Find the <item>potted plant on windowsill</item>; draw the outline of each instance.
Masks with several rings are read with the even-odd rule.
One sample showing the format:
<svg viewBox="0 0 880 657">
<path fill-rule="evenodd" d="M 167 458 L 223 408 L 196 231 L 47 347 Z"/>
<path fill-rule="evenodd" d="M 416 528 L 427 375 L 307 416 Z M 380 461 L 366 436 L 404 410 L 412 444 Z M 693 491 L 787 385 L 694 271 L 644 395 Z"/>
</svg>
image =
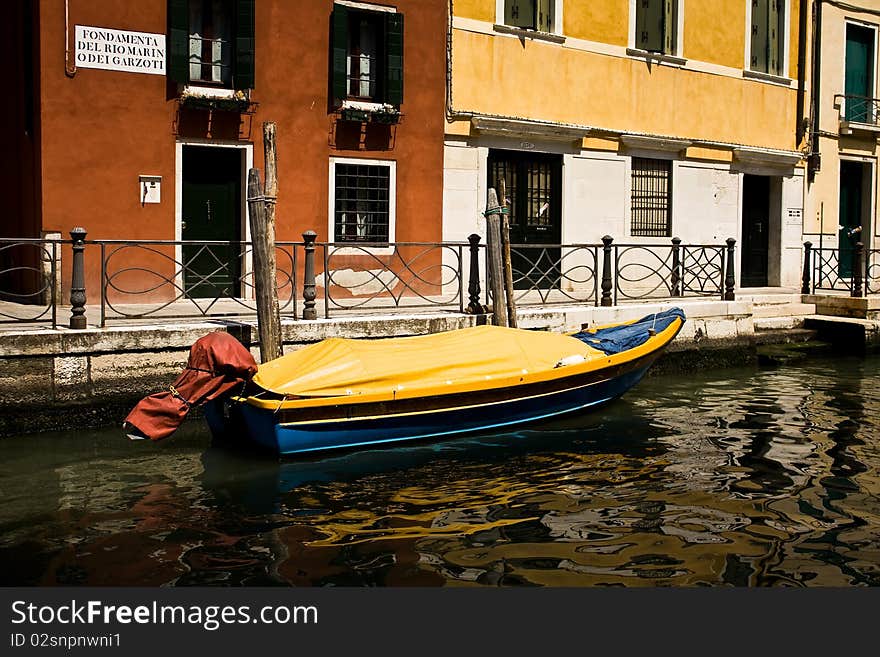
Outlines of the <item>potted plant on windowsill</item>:
<svg viewBox="0 0 880 657">
<path fill-rule="evenodd" d="M 371 121 L 376 123 L 390 125 L 397 124 L 400 119 L 400 112 L 398 108 L 387 104 L 381 108 L 372 113 L 371 117 Z"/>
<path fill-rule="evenodd" d="M 236 90 L 232 95 L 218 96 L 210 95 L 203 93 L 194 92 L 190 90 L 184 90 L 180 97 L 180 102 L 181 106 L 189 108 L 236 112 L 242 112 L 247 111 L 250 105 L 250 100 L 248 92 L 244 90 Z"/>
</svg>

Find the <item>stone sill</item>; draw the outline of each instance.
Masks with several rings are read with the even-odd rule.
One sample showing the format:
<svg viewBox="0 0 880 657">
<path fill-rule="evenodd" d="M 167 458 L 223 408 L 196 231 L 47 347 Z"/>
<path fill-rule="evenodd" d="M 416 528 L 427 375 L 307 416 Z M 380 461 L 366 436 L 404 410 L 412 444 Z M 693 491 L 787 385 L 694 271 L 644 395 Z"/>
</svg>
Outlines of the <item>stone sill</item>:
<svg viewBox="0 0 880 657">
<path fill-rule="evenodd" d="M 566 37 L 562 35 L 510 26 L 501 24 L 494 24 L 493 28 L 495 32 L 516 36 L 520 38 L 524 38 L 560 44 L 565 43 Z"/>
<path fill-rule="evenodd" d="M 654 61 L 660 64 L 678 67 L 685 67 L 688 59 L 667 54 L 649 51 L 633 48 L 626 48 L 626 54 L 631 57 L 642 59 L 649 61 Z"/>
<path fill-rule="evenodd" d="M 791 88 L 793 80 L 786 77 L 757 71 L 747 70 L 743 70 L 742 74 L 743 78 L 755 80 L 769 83 Z"/>
</svg>

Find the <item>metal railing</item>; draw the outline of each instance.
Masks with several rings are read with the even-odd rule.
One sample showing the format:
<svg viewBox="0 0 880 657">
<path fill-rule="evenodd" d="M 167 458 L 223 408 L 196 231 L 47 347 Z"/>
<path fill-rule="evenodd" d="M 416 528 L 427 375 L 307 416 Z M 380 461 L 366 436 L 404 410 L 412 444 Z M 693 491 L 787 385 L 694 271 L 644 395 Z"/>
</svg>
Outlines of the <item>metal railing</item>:
<svg viewBox="0 0 880 657">
<path fill-rule="evenodd" d="M 523 306 L 568 303 L 598 303 L 599 265 L 599 252 L 602 245 L 588 244 L 549 244 L 545 245 L 511 244 L 511 257 L 515 295 L 514 299 L 517 304 Z M 488 272 L 488 259 L 486 266 Z"/>
<path fill-rule="evenodd" d="M 680 238 L 673 238 L 669 244 L 614 244 L 611 236 L 606 236 L 601 244 L 561 244 L 539 245 L 511 244 L 511 256 L 517 304 L 523 306 L 568 303 L 592 303 L 596 305 L 611 305 L 623 300 L 717 296 L 722 299 L 732 299 L 734 283 L 733 260 L 735 240 L 713 245 L 682 244 Z"/>
<path fill-rule="evenodd" d="M 620 298 L 629 299 L 700 296 L 718 296 L 725 299 L 725 258 L 728 249 L 728 245 L 682 245 L 680 239 L 674 237 L 671 246 L 631 244 L 614 245 L 615 304 Z"/>
<path fill-rule="evenodd" d="M 811 242 L 804 242 L 804 260 L 802 282 L 802 293 L 807 294 L 817 291 L 837 291 L 848 292 L 853 298 L 880 293 L 880 249 L 865 249 L 864 244 L 859 242 L 853 247 L 844 248 L 814 247 Z"/>
<path fill-rule="evenodd" d="M 100 247 L 101 271 L 101 306 L 100 325 L 105 327 L 108 319 L 142 319 L 152 317 L 167 319 L 190 317 L 229 317 L 253 315 L 256 311 L 252 265 L 252 244 L 248 242 L 207 241 L 203 242 L 98 240 L 90 243 Z M 296 275 L 299 243 L 279 241 L 276 245 L 276 279 L 280 309 L 295 316 L 297 311 Z"/>
<path fill-rule="evenodd" d="M 71 240 L 0 240 L 0 264 L 0 317 L 6 321 L 56 323 L 60 300 L 58 259 L 62 246 L 72 253 L 70 288 L 70 328 L 85 328 L 88 299 L 92 308 L 89 322 L 103 327 L 112 321 L 254 317 L 256 310 L 251 243 L 238 241 L 88 240 L 84 228 L 71 230 Z M 314 319 L 368 312 L 427 309 L 484 314 L 489 303 L 487 249 L 478 235 L 470 235 L 467 242 L 400 242 L 369 244 L 357 242 L 318 242 L 314 231 L 305 231 L 302 242 L 276 242 L 277 284 L 281 315 L 286 319 Z M 721 244 L 684 244 L 676 237 L 668 243 L 618 244 L 608 235 L 598 244 L 513 244 L 511 248 L 516 303 L 523 306 L 582 303 L 607 306 L 626 300 L 712 296 L 729 300 L 734 298 L 734 239 Z M 32 277 L 29 288 L 20 281 L 23 274 Z M 880 269 L 880 258 L 873 254 L 872 267 Z M 33 250 L 28 257 L 21 248 Z"/>
<path fill-rule="evenodd" d="M 0 323 L 22 322 L 48 324 L 53 328 L 57 328 L 57 308 L 61 301 L 59 291 L 59 260 L 62 241 L 55 239 L 0 239 Z"/>
<path fill-rule="evenodd" d="M 465 309 L 464 286 L 464 251 L 469 245 L 465 242 L 432 243 L 428 242 L 365 243 L 359 242 L 340 242 L 336 243 L 314 243 L 323 254 L 323 272 L 316 277 L 315 286 L 323 289 L 325 318 L 330 318 L 332 310 L 353 310 L 412 309 L 429 307 L 455 309 L 463 313 Z"/>
<path fill-rule="evenodd" d="M 857 124 L 873 126 L 878 126 L 878 121 L 880 121 L 880 99 L 855 95 L 838 94 L 834 96 L 835 106 L 839 108 L 840 116 L 840 120 L 846 124 Z"/>
<path fill-rule="evenodd" d="M 867 252 L 865 283 L 865 294 L 876 294 L 880 293 L 880 249 L 872 249 Z"/>
</svg>

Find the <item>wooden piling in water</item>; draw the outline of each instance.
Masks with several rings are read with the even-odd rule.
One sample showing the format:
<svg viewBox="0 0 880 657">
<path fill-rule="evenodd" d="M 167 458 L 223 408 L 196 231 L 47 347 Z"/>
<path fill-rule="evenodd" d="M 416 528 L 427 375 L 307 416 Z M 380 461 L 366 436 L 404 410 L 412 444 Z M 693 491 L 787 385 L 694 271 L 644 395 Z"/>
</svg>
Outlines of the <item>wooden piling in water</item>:
<svg viewBox="0 0 880 657">
<path fill-rule="evenodd" d="M 280 357 L 283 353 L 282 348 L 279 305 L 277 296 L 276 277 L 274 215 L 273 209 L 273 222 L 270 227 L 267 217 L 266 206 L 259 170 L 250 168 L 248 182 L 248 202 L 253 252 L 254 281 L 261 360 L 265 362 Z"/>
<path fill-rule="evenodd" d="M 512 328 L 517 328 L 516 307 L 514 295 L 510 238 L 510 226 L 509 211 L 506 194 L 506 181 L 502 178 L 498 182 L 500 196 L 501 222 L 502 264 L 504 275 L 504 286 L 507 316 L 507 325 Z"/>
<path fill-rule="evenodd" d="M 501 211 L 495 188 L 489 188 L 488 193 L 487 208 L 485 214 L 487 225 L 487 247 L 489 255 L 489 275 L 492 298 L 493 324 L 499 326 L 507 326 L 507 319 L 502 258 L 501 229 Z"/>
</svg>

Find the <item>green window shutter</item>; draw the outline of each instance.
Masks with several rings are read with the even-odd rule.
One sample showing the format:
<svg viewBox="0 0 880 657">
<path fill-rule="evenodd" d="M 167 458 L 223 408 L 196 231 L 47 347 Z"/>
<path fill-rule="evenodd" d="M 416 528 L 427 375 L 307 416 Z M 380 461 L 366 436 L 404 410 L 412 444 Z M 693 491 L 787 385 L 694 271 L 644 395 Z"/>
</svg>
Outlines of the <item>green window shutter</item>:
<svg viewBox="0 0 880 657">
<path fill-rule="evenodd" d="M 168 31 L 167 64 L 166 68 L 168 77 L 172 80 L 181 84 L 186 84 L 189 80 L 189 69 L 188 65 L 189 49 L 189 11 L 188 0 L 169 0 L 167 8 L 168 16 Z"/>
<path fill-rule="evenodd" d="M 751 70 L 766 72 L 768 71 L 768 34 L 769 0 L 752 0 L 751 33 L 751 56 L 749 65 Z"/>
<path fill-rule="evenodd" d="M 664 44 L 663 34 L 664 0 L 637 0 L 636 11 L 636 36 L 635 43 L 637 48 L 654 52 L 661 52 Z"/>
<path fill-rule="evenodd" d="M 235 5 L 236 14 L 234 43 L 235 47 L 233 83 L 236 89 L 253 89 L 255 85 L 255 0 L 236 0 Z"/>
<path fill-rule="evenodd" d="M 529 29 L 534 29 L 536 25 L 535 16 L 535 0 L 506 0 L 505 5 L 505 25 Z"/>
<path fill-rule="evenodd" d="M 777 75 L 782 75 L 782 55 L 780 47 L 783 41 L 782 36 L 782 18 L 784 14 L 780 6 L 780 0 L 769 0 L 768 37 L 768 72 Z"/>
<path fill-rule="evenodd" d="M 403 39 L 404 33 L 404 16 L 400 13 L 387 13 L 386 18 L 386 47 L 387 51 L 385 85 L 385 102 L 395 106 L 403 104 L 403 89 L 404 43 Z"/>
<path fill-rule="evenodd" d="M 537 0 L 536 4 L 537 10 L 537 30 L 544 32 L 551 33 L 553 32 L 553 10 L 554 0 Z"/>
<path fill-rule="evenodd" d="M 347 61 L 349 34 L 348 33 L 349 19 L 347 6 L 342 5 L 334 5 L 331 20 L 331 49 L 332 53 L 331 60 L 331 91 L 333 96 L 331 105 L 335 108 L 340 106 L 342 102 L 348 96 L 347 73 Z"/>
<path fill-rule="evenodd" d="M 664 38 L 664 54 L 676 55 L 676 32 L 677 24 L 675 8 L 676 0 L 664 0 L 663 38 Z"/>
</svg>

